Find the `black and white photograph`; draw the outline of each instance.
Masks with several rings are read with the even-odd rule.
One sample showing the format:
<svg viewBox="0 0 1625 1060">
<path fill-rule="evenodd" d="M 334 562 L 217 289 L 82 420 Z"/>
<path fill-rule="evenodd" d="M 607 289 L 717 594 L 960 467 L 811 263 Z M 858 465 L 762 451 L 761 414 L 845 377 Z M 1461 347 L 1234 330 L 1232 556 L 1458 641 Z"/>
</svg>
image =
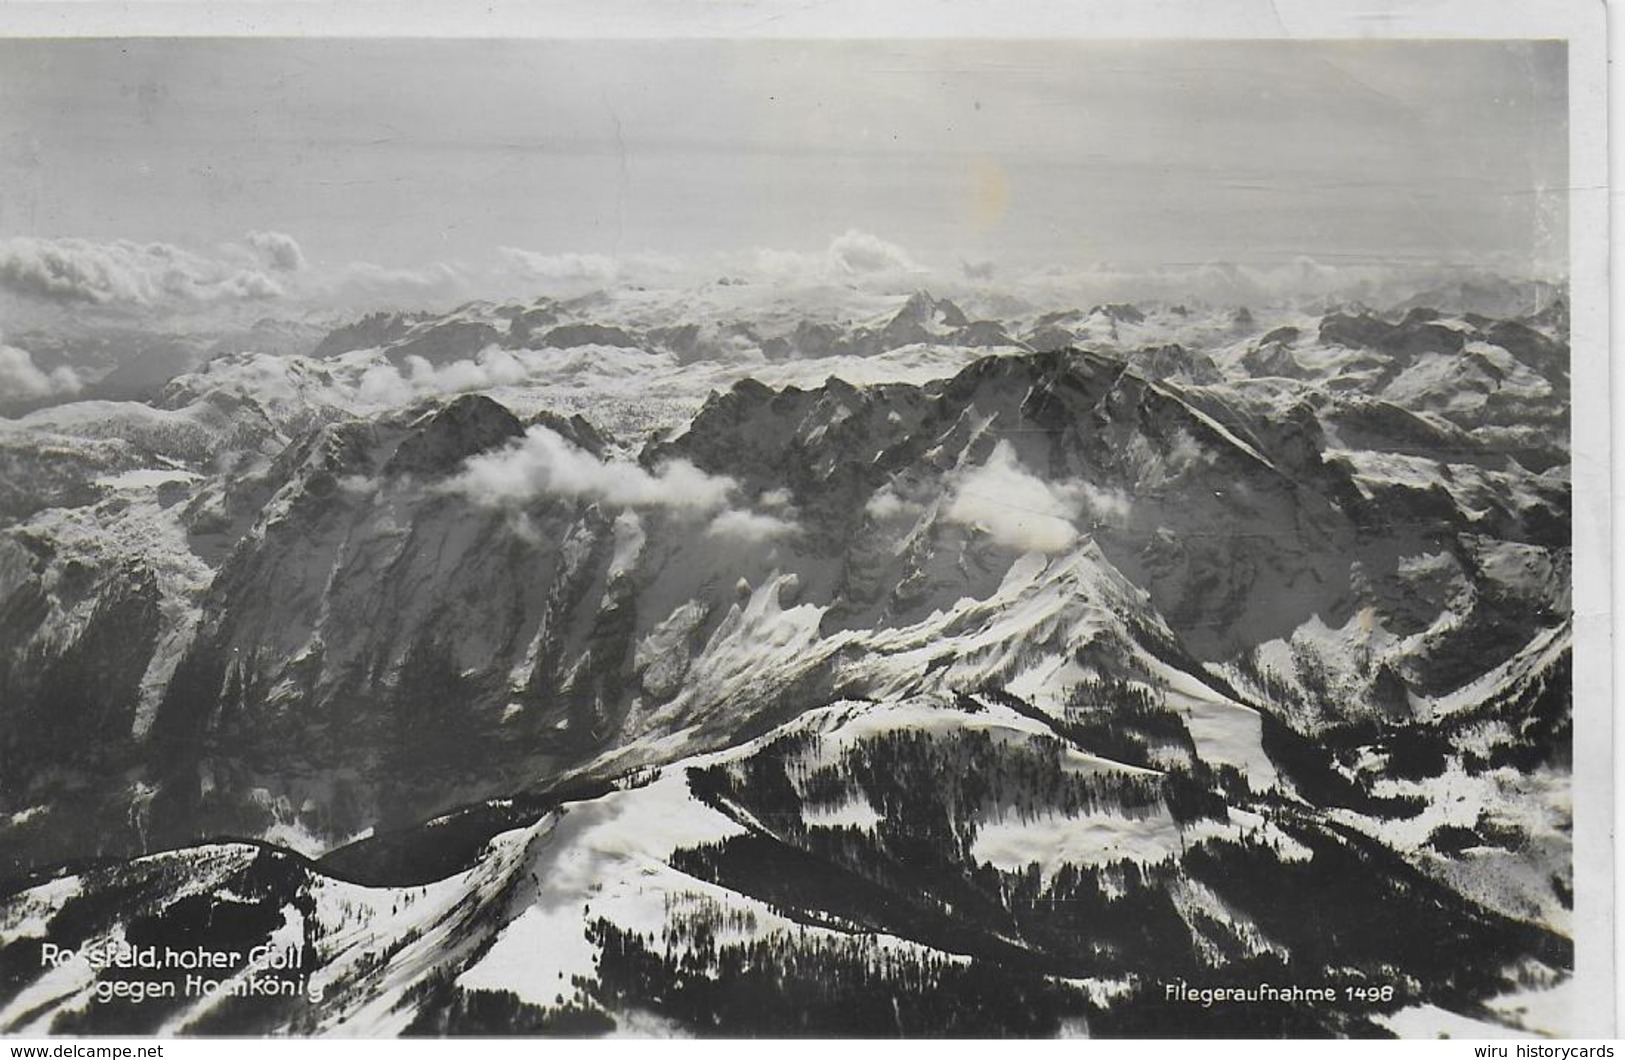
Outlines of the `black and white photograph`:
<svg viewBox="0 0 1625 1060">
<path fill-rule="evenodd" d="M 1338 34 L 1097 30 L 1080 4 L 1071 33 L 763 23 L 746 3 L 736 21 L 590 35 L 522 21 L 501 31 L 243 32 L 219 18 L 179 31 L 0 32 L 0 1037 L 1559 1038 L 1612 1035 L 1611 731 L 1608 726 L 1606 223 L 1577 207 L 1576 139 L 1606 132 L 1574 90 L 1602 82 L 1601 53 L 1570 38 L 1576 4 L 1546 32 L 1407 31 L 1404 19 Z"/>
</svg>

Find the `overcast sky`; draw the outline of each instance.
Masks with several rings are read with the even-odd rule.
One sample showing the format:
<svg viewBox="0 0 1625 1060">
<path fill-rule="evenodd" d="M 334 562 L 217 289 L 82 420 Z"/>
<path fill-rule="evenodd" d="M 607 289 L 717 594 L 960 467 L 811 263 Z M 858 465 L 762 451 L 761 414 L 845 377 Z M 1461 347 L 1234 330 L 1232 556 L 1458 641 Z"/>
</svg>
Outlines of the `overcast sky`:
<svg viewBox="0 0 1625 1060">
<path fill-rule="evenodd" d="M 372 262 L 394 267 L 472 258 L 506 245 L 544 254 L 699 254 L 765 248 L 814 251 L 850 228 L 873 234 L 932 264 L 987 260 L 1030 267 L 1123 263 L 1439 260 L 1551 268 L 1564 260 L 1567 120 L 1563 45 L 1522 42 L 1370 43 L 717 42 L 217 41 L 34 42 L 0 41 L 0 237 L 156 240 L 205 249 L 262 229 L 292 235 L 312 263 Z"/>
</svg>

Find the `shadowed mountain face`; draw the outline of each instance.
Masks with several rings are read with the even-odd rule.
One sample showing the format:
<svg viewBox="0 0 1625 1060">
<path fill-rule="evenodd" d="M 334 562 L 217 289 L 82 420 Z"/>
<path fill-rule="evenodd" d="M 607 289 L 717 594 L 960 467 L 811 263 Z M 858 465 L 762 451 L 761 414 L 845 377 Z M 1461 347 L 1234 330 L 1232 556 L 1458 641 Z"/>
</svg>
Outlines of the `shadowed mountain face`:
<svg viewBox="0 0 1625 1060">
<path fill-rule="evenodd" d="M 156 404 L 93 402 L 34 412 L 0 431 L 11 478 L 0 536 L 0 877 L 0 1029 L 211 1032 L 897 1034 L 1386 1034 L 1422 1005 L 1507 1024 L 1514 994 L 1556 988 L 1571 969 L 1568 370 L 1562 321 L 1346 310 L 1314 316 L 1118 305 L 989 320 L 921 292 L 866 319 L 768 318 L 721 327 L 600 304 L 465 308 L 446 317 L 373 316 L 329 334 L 311 358 L 226 357 L 172 381 Z M 158 945 L 225 932 L 233 944 L 301 947 L 297 994 L 252 994 L 99 999 L 124 972 L 40 972 L 40 948 L 111 940 Z M 1170 989 L 1325 982 L 1336 1003 L 1203 1007 Z"/>
</svg>

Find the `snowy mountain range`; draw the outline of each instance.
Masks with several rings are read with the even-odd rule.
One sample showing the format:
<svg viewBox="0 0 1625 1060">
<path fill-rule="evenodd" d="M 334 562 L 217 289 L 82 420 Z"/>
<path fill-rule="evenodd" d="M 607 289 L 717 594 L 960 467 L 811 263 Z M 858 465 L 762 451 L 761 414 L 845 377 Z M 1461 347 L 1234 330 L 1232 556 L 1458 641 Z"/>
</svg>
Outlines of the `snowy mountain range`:
<svg viewBox="0 0 1625 1060">
<path fill-rule="evenodd" d="M 1432 291 L 1394 307 L 1113 304 L 1082 307 L 721 283 L 360 318 L 326 329 L 275 323 L 193 344 L 148 375 L 116 367 L 76 400 L 17 404 L 0 438 L 0 1032 L 339 1034 L 1410 1035 L 1454 1021 L 1530 1033 L 1564 1032 L 1572 945 L 1569 342 L 1560 291 L 1504 285 Z M 104 945 L 301 953 L 294 971 L 233 963 L 211 993 L 188 993 L 187 970 L 95 966 L 81 955 Z M 1182 989 L 1327 987 L 1324 1003 L 1192 1004 Z M 280 977 L 299 991 L 254 993 L 249 982 Z M 44 962 L 48 944 L 82 957 Z"/>
</svg>

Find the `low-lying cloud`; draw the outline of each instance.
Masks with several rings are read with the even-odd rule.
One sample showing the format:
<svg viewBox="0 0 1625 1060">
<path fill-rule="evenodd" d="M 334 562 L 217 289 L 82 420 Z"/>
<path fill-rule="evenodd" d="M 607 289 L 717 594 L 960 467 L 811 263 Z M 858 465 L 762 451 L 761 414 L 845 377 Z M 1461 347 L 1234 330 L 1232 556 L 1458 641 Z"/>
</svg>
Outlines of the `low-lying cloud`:
<svg viewBox="0 0 1625 1060">
<path fill-rule="evenodd" d="M 446 487 L 481 505 L 492 507 L 524 506 L 546 496 L 584 499 L 624 508 L 663 508 L 701 515 L 722 511 L 738 485 L 731 477 L 710 475 L 684 459 L 670 461 L 651 471 L 629 460 L 602 460 L 550 429 L 540 425 L 531 427 L 520 442 L 498 452 L 473 456 Z"/>
<path fill-rule="evenodd" d="M 871 496 L 865 506 L 865 511 L 872 517 L 878 520 L 887 520 L 901 516 L 914 517 L 920 513 L 920 506 L 914 502 L 905 500 L 897 495 L 890 486 L 885 486 Z"/>
<path fill-rule="evenodd" d="M 396 407 L 426 397 L 473 392 L 562 376 L 590 367 L 602 367 L 588 355 L 598 348 L 588 347 L 582 352 L 553 350 L 509 350 L 493 344 L 472 357 L 436 365 L 421 356 L 407 356 L 402 366 L 380 359 L 362 369 L 354 389 L 354 399 L 363 405 Z M 629 371 L 666 363 L 670 359 L 637 353 L 621 356 L 626 359 L 636 358 Z"/>
<path fill-rule="evenodd" d="M 704 534 L 740 545 L 767 546 L 799 532 L 792 513 L 755 511 L 735 503 L 740 485 L 732 477 L 708 474 L 683 458 L 668 461 L 650 470 L 628 459 L 600 459 L 549 428 L 538 425 L 530 428 L 523 439 L 499 451 L 470 457 L 461 471 L 439 489 L 460 495 L 485 508 L 505 509 L 523 522 L 525 507 L 546 497 L 585 500 L 628 511 L 658 509 L 696 520 L 707 519 Z"/>
<path fill-rule="evenodd" d="M 1094 524 L 1123 526 L 1129 520 L 1131 503 L 1128 495 L 1114 489 L 1098 487 L 1086 482 L 1077 482 L 1076 487 L 1083 501 L 1083 514 L 1086 520 Z"/>
<path fill-rule="evenodd" d="M 747 543 L 757 544 L 777 540 L 795 533 L 797 528 L 794 523 L 776 515 L 731 509 L 717 515 L 707 527 L 707 533 L 714 536 Z"/>
<path fill-rule="evenodd" d="M 28 399 L 70 395 L 78 392 L 83 384 L 76 372 L 68 366 L 60 366 L 48 372 L 39 368 L 28 351 L 0 343 L 0 401 Z"/>
<path fill-rule="evenodd" d="M 1022 468 L 1010 443 L 1000 440 L 984 465 L 961 473 L 951 487 L 952 496 L 944 515 L 947 521 L 984 531 L 1001 545 L 1026 551 L 1050 553 L 1063 550 L 1075 543 L 1080 534 L 1074 522 L 1083 509 L 1084 495 L 1080 485 L 1073 483 L 1049 484 Z"/>
</svg>

